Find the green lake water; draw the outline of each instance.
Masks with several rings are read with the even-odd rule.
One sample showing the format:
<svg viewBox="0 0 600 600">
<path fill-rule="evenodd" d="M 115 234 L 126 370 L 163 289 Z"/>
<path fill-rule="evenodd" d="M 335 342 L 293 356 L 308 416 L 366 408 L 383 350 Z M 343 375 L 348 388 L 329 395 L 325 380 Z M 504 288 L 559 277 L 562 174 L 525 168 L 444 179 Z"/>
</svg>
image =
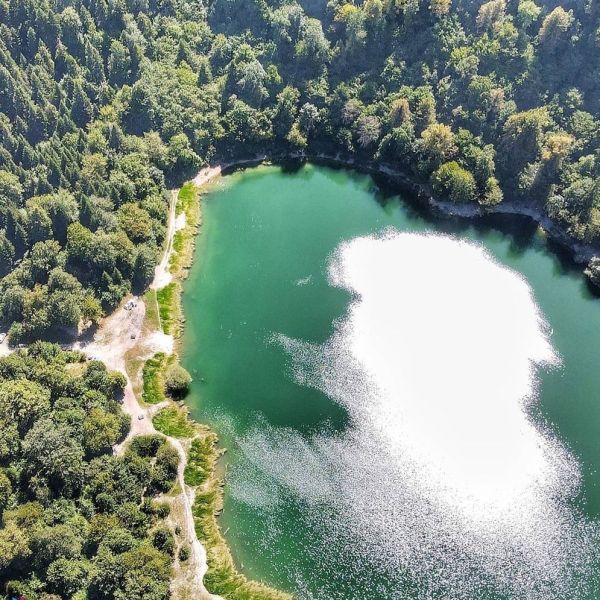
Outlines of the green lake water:
<svg viewBox="0 0 600 600">
<path fill-rule="evenodd" d="M 559 439 L 575 460 L 582 477 L 578 492 L 571 502 L 577 521 L 592 524 L 600 518 L 600 302 L 590 291 L 582 275 L 551 248 L 528 219 L 500 218 L 476 221 L 431 219 L 409 202 L 381 189 L 370 176 L 308 164 L 297 169 L 261 167 L 229 174 L 211 187 L 202 202 L 203 224 L 198 237 L 194 264 L 185 285 L 183 300 L 186 321 L 182 362 L 195 378 L 188 401 L 195 418 L 214 427 L 228 451 L 223 462 L 226 468 L 225 509 L 220 521 L 238 567 L 248 576 L 295 593 L 298 598 L 376 599 L 380 598 L 461 597 L 460 582 L 435 585 L 437 564 L 415 569 L 383 566 L 365 540 L 349 526 L 343 508 L 331 504 L 309 485 L 319 479 L 319 452 L 326 440 L 344 437 L 350 421 L 345 408 L 314 387 L 303 385 L 296 375 L 294 362 L 276 335 L 319 345 L 327 341 L 349 308 L 351 294 L 328 283 L 327 270 L 331 255 L 341 242 L 393 228 L 403 232 L 441 232 L 480 244 L 500 263 L 522 274 L 533 290 L 534 297 L 550 327 L 550 340 L 562 359 L 560 367 L 539 371 L 539 402 L 531 408 L 531 418 Z M 485 577 L 473 598 L 508 598 L 519 597 Z M 272 465 L 261 464 L 269 450 L 291 445 L 303 460 L 302 473 L 296 473 L 299 464 L 285 464 L 290 454 L 272 455 Z M 591 570 L 575 576 L 588 585 L 570 597 L 597 598 L 598 588 Z M 530 597 L 552 597 L 534 586 Z M 334 458 L 329 454 L 327 464 L 335 472 Z M 394 551 L 377 545 L 378 552 Z M 272 482 L 270 473 L 281 475 Z"/>
</svg>

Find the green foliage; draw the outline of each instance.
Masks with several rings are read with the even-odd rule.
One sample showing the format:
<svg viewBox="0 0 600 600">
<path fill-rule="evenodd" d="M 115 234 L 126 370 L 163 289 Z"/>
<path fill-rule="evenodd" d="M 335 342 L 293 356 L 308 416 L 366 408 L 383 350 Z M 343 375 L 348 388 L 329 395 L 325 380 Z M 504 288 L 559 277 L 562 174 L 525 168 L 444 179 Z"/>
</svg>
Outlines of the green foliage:
<svg viewBox="0 0 600 600">
<path fill-rule="evenodd" d="M 475 197 L 476 189 L 476 183 L 474 177 L 470 172 L 463 168 L 457 162 L 454 161 L 442 164 L 432 175 L 432 184 L 435 192 L 448 197 L 452 201 L 458 203 L 464 203 L 472 201 Z"/>
<path fill-rule="evenodd" d="M 178 555 L 179 561 L 184 562 L 188 560 L 190 556 L 190 548 L 187 546 L 182 546 L 179 551 Z"/>
<path fill-rule="evenodd" d="M 165 435 L 180 438 L 190 437 L 193 433 L 193 427 L 188 418 L 186 413 L 181 409 L 174 406 L 162 409 L 153 416 L 153 423 L 156 429 Z"/>
<path fill-rule="evenodd" d="M 206 437 L 198 437 L 193 440 L 189 452 L 189 459 L 184 474 L 185 484 L 192 486 L 196 486 L 200 485 L 210 477 L 211 463 L 211 458 L 214 451 L 211 440 Z"/>
<path fill-rule="evenodd" d="M 160 322 L 163 332 L 167 334 L 172 334 L 177 321 L 177 309 L 176 305 L 177 299 L 177 282 L 173 282 L 157 291 L 157 300 L 159 307 Z"/>
<path fill-rule="evenodd" d="M 0 58 L 0 102 L 0 323 L 11 331 L 11 342 L 68 337 L 116 306 L 128 291 L 142 292 L 150 281 L 165 232 L 167 209 L 165 181 L 173 185 L 210 161 L 295 151 L 358 156 L 361 161 L 386 161 L 425 183 L 442 164 L 455 161 L 475 177 L 476 191 L 461 196 L 490 207 L 505 197 L 542 206 L 574 236 L 585 241 L 597 239 L 598 206 L 580 209 L 563 194 L 581 177 L 598 178 L 597 151 L 600 146 L 600 81 L 584 75 L 600 70 L 599 14 L 585 2 L 561 6 L 547 0 L 491 1 L 480 3 L 433 0 L 418 2 L 298 2 L 221 0 L 205 5 L 187 0 L 169 3 L 168 9 L 155 2 L 105 4 L 85 1 L 81 7 L 44 4 L 22 11 L 18 0 L 5 1 Z M 172 329 L 178 316 L 166 297 L 174 291 L 164 290 L 161 304 L 166 332 Z M 567 154 L 544 158 L 556 146 L 549 138 L 571 140 Z M 59 269 L 75 279 L 56 276 L 49 290 L 50 270 Z M 577 164 L 585 158 L 590 163 L 586 174 L 577 173 Z M 177 246 L 187 243 L 179 233 Z"/>
<path fill-rule="evenodd" d="M 83 423 L 84 441 L 85 439 L 84 449 L 89 456 L 97 456 L 107 453 L 119 440 L 122 434 L 122 425 L 118 417 L 99 408 L 93 408 Z"/>
<path fill-rule="evenodd" d="M 452 200 L 492 207 L 508 198 L 543 210 L 577 240 L 600 243 L 600 78 L 589 76 L 600 71 L 600 14 L 593 2 L 558 3 L 548 0 L 465 2 L 445 0 L 341 2 L 263 0 L 64 2 L 0 0 L 0 326 L 14 344 L 71 337 L 115 308 L 128 292 L 147 288 L 165 235 L 170 188 L 209 162 L 299 152 L 357 158 L 360 163 L 385 163 Z M 0 362 L 0 511 L 0 584 L 6 582 L 8 568 L 33 595 L 43 592 L 102 599 L 167 597 L 170 559 L 146 533 L 156 515 L 138 509 L 143 490 L 168 490 L 175 458 L 168 446 L 129 452 L 122 460 L 111 456 L 110 447 L 124 435 L 125 422 L 114 400 L 124 382 L 97 363 L 88 364 L 76 383 L 63 367 L 74 357 L 39 345 Z M 235 573 L 231 561 L 213 556 L 208 581 L 227 598 L 260 597 L 262 592 Z M 156 293 L 164 332 L 176 334 L 179 325 L 178 282 Z M 156 414 L 155 423 L 165 432 L 188 436 L 191 426 L 175 408 Z M 189 264 L 191 234 L 178 232 L 170 269 L 180 275 Z M 162 401 L 162 382 L 152 358 L 143 370 L 146 402 Z M 194 222 L 195 187 L 183 186 L 176 208 Z M 210 466 L 201 462 L 185 474 L 191 482 L 205 480 Z M 217 494 L 199 495 L 198 507 L 213 507 Z M 600 280 L 596 259 L 587 268 L 592 282 Z M 173 389 L 183 390 L 188 379 L 179 373 Z M 42 543 L 52 548 L 52 557 L 37 556 Z M 67 548 L 82 549 L 77 557 L 63 556 Z M 42 509 L 61 518 L 41 519 Z M 54 376 L 41 375 L 42 366 Z"/>
<path fill-rule="evenodd" d="M 192 379 L 189 373 L 180 364 L 174 364 L 166 371 L 165 388 L 171 397 L 179 399 L 184 397 L 187 395 Z"/>
<path fill-rule="evenodd" d="M 57 345 L 37 342 L 29 348 L 0 359 L 0 427 L 3 432 L 0 453 L 0 588 L 4 590 L 10 580 L 10 589 L 21 594 L 35 589 L 35 597 L 56 594 L 62 597 L 84 597 L 116 600 L 124 596 L 168 599 L 173 549 L 168 537 L 156 544 L 156 532 L 161 510 L 143 511 L 137 506 L 151 505 L 151 495 L 167 491 L 175 484 L 179 455 L 161 437 L 139 438 L 123 457 L 113 456 L 112 445 L 125 435 L 129 423 L 115 398 L 123 386 L 122 377 L 108 372 L 100 362 L 90 362 L 71 368 L 84 359 L 79 353 L 62 351 Z"/>
<path fill-rule="evenodd" d="M 147 472 L 148 489 L 153 493 L 164 493 L 169 491 L 174 485 L 176 481 L 178 465 L 180 458 L 177 452 L 162 436 L 156 435 L 147 435 L 134 438 L 128 446 L 127 456 L 135 462 L 137 462 L 136 457 L 140 457 L 144 459 L 153 459 L 151 468 Z M 157 514 L 163 512 L 160 510 L 156 510 Z M 167 509 L 166 517 L 169 511 Z"/>
<path fill-rule="evenodd" d="M 591 281 L 596 287 L 600 288 L 600 257 L 593 257 L 590 262 L 585 272 Z"/>
<path fill-rule="evenodd" d="M 166 356 L 162 353 L 158 353 L 145 362 L 142 373 L 143 377 L 143 401 L 149 404 L 157 404 L 166 400 L 164 390 L 163 371 L 166 365 Z"/>
</svg>

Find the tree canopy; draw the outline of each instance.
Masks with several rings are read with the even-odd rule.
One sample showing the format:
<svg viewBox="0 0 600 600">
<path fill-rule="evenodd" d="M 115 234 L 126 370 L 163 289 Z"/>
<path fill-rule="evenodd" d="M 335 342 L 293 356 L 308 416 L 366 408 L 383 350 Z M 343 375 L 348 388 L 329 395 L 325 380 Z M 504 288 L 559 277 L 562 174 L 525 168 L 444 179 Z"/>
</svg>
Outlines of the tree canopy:
<svg viewBox="0 0 600 600">
<path fill-rule="evenodd" d="M 161 506 L 151 501 L 154 495 L 169 491 L 174 484 L 179 460 L 177 452 L 158 436 L 137 438 L 122 457 L 113 456 L 112 447 L 126 435 L 130 423 L 116 399 L 124 386 L 124 377 L 107 372 L 102 363 L 86 361 L 80 353 L 63 351 L 57 346 L 42 341 L 0 360 L 0 541 L 0 589 L 34 600 L 53 593 L 61 598 L 120 599 L 125 592 L 131 598 L 169 599 L 173 545 L 169 531 L 157 542 L 153 530 L 163 515 Z"/>
<path fill-rule="evenodd" d="M 98 599 L 167 598 L 171 563 L 169 539 L 157 525 L 160 518 L 149 496 L 169 490 L 177 463 L 172 449 L 159 439 L 138 439 L 122 457 L 112 456 L 111 447 L 125 435 L 126 421 L 114 396 L 121 382 L 101 365 L 37 340 L 64 340 L 109 312 L 131 291 L 142 291 L 150 283 L 167 226 L 169 190 L 211 161 L 296 153 L 335 155 L 365 164 L 383 163 L 399 170 L 440 198 L 487 208 L 506 202 L 536 207 L 578 241 L 600 245 L 600 5 L 595 1 L 539 0 L 257 0 L 0 0 L 0 330 L 8 329 L 11 343 L 35 343 L 0 362 L 0 585 L 33 599 L 41 596 Z M 182 396 L 189 385 L 189 374 L 175 370 L 169 374 L 169 393 Z M 600 286 L 600 259 L 595 258 L 586 272 Z"/>
<path fill-rule="evenodd" d="M 577 239 L 598 244 L 598 197 L 594 191 L 582 202 L 572 201 L 575 188 L 598 178 L 600 81 L 586 75 L 600 70 L 600 12 L 594 3 L 563 3 L 546 0 L 467 2 L 460 0 L 354 0 L 231 0 L 162 2 L 67 0 L 56 5 L 46 0 L 1 0 L 0 11 L 0 319 L 10 328 L 13 342 L 65 337 L 113 309 L 127 292 L 147 286 L 165 233 L 167 189 L 212 159 L 296 152 L 325 153 L 391 163 L 450 199 L 458 197 L 439 183 L 440 166 L 454 161 L 469 184 L 468 200 L 489 207 L 505 200 L 537 204 Z"/>
</svg>

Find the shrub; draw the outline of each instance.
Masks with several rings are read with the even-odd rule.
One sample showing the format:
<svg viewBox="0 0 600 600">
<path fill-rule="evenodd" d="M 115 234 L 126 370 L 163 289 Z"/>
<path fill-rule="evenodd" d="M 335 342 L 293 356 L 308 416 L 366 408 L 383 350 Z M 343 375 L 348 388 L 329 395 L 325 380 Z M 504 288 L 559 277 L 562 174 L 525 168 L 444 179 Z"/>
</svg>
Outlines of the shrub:
<svg viewBox="0 0 600 600">
<path fill-rule="evenodd" d="M 155 531 L 153 537 L 153 545 L 159 550 L 171 556 L 174 554 L 174 540 L 172 535 L 169 529 L 165 527 L 161 527 Z"/>
<path fill-rule="evenodd" d="M 173 365 L 167 373 L 165 384 L 167 392 L 173 397 L 178 398 L 184 397 L 187 393 L 192 380 L 191 376 L 184 368 L 179 365 Z"/>
<path fill-rule="evenodd" d="M 136 436 L 131 442 L 129 448 L 141 457 L 154 457 L 158 451 L 163 445 L 165 442 L 161 436 L 154 434 L 147 435 Z"/>
<path fill-rule="evenodd" d="M 179 551 L 179 561 L 184 562 L 188 560 L 190 556 L 190 548 L 187 546 L 182 546 Z"/>
<path fill-rule="evenodd" d="M 431 180 L 435 193 L 448 196 L 450 200 L 456 203 L 464 203 L 474 200 L 476 192 L 476 183 L 472 174 L 468 171 L 459 165 L 455 160 L 442 165 L 431 175 Z"/>
</svg>

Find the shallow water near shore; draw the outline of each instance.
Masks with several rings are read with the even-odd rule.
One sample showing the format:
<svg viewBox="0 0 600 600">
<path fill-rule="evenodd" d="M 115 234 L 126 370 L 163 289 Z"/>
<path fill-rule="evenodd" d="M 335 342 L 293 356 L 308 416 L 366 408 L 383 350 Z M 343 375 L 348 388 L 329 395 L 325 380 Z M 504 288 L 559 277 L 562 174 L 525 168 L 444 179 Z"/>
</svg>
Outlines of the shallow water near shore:
<svg viewBox="0 0 600 600">
<path fill-rule="evenodd" d="M 383 192 L 369 176 L 312 165 L 290 170 L 270 166 L 251 169 L 221 178 L 203 199 L 203 226 L 198 237 L 195 262 L 184 288 L 185 330 L 182 361 L 195 378 L 189 400 L 195 418 L 214 426 L 228 450 L 225 511 L 220 521 L 239 568 L 251 577 L 295 593 L 298 598 L 597 598 L 600 590 L 596 572 L 600 510 L 600 379 L 596 365 L 600 349 L 600 303 L 590 292 L 581 274 L 552 252 L 527 219 L 496 219 L 492 221 L 435 221 L 401 198 Z"/>
</svg>

